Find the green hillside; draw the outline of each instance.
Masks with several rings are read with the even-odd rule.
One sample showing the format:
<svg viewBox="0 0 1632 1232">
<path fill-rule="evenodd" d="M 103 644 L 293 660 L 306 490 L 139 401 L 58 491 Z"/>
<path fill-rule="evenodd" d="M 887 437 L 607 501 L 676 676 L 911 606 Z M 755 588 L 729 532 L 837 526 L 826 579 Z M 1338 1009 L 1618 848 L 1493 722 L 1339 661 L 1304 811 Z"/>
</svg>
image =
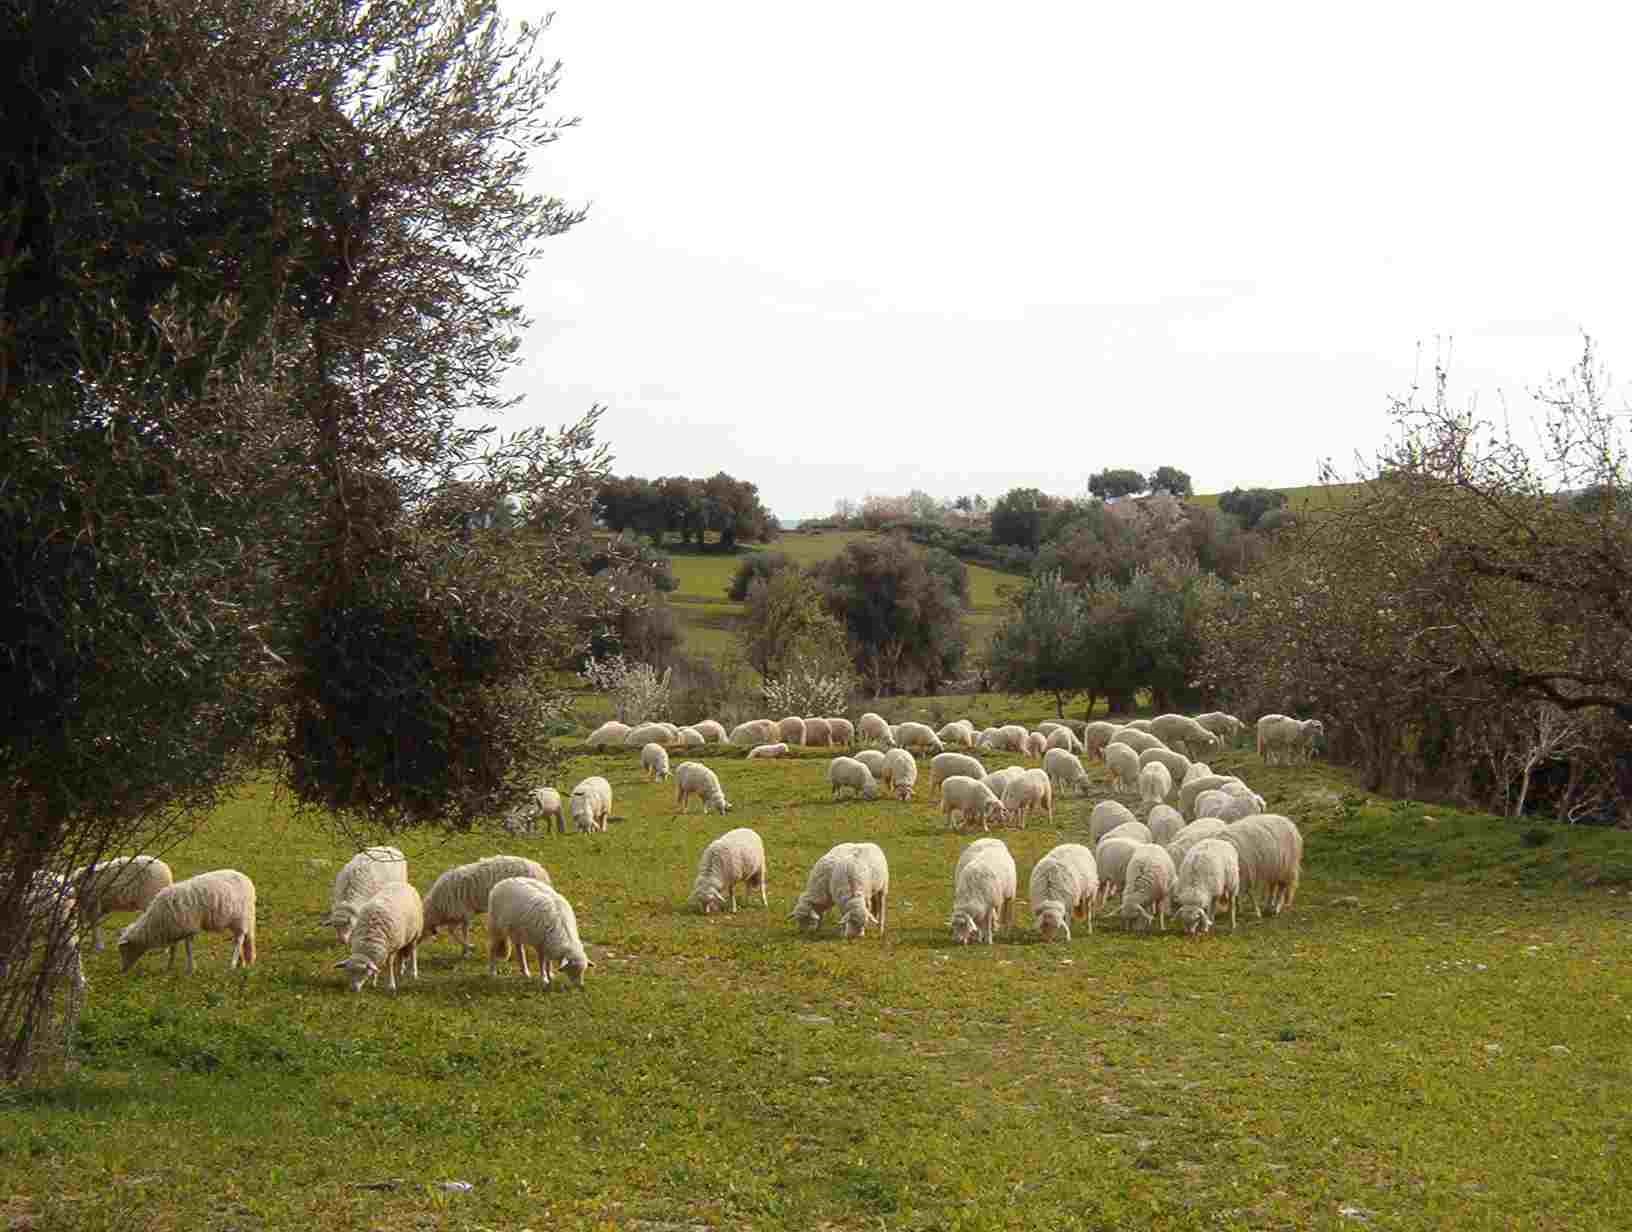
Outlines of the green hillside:
<svg viewBox="0 0 1632 1232">
<path fill-rule="evenodd" d="M 1362 485 L 1358 483 L 1340 483 L 1336 484 L 1314 484 L 1295 487 L 1275 488 L 1269 490 L 1283 492 L 1288 497 L 1288 507 L 1297 513 L 1314 512 L 1322 509 L 1339 508 L 1351 501 Z M 1186 498 L 1188 502 L 1202 507 L 1217 508 L 1220 493 L 1196 494 Z"/>
</svg>

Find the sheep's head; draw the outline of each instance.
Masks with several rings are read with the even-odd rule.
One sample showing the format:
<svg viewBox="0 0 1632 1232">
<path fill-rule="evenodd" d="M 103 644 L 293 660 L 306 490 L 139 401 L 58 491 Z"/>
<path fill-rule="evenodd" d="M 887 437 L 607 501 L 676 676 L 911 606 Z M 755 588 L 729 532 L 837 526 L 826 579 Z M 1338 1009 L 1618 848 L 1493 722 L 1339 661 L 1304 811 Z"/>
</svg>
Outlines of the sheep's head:
<svg viewBox="0 0 1632 1232">
<path fill-rule="evenodd" d="M 843 918 L 843 935 L 846 940 L 865 936 L 866 928 L 869 924 L 876 926 L 879 922 L 865 904 L 858 901 L 847 910 Z"/>
<path fill-rule="evenodd" d="M 1212 921 L 1203 907 L 1193 904 L 1187 904 L 1177 909 L 1176 916 L 1188 934 L 1194 934 L 1199 931 L 1211 931 Z"/>
<path fill-rule="evenodd" d="M 870 779 L 863 785 L 862 792 L 863 798 L 869 800 L 877 799 L 878 793 L 878 786 L 875 780 Z"/>
<path fill-rule="evenodd" d="M 819 929 L 822 914 L 809 904 L 800 904 L 793 909 L 788 918 L 797 922 L 801 931 L 813 932 Z"/>
<path fill-rule="evenodd" d="M 118 944 L 121 961 L 121 972 L 128 972 L 145 951 L 134 941 L 127 938 L 131 928 L 127 927 L 121 934 Z"/>
<path fill-rule="evenodd" d="M 573 987 L 582 989 L 586 970 L 596 964 L 585 955 L 581 953 L 570 956 L 563 961 L 560 968 L 561 973 L 565 975 Z"/>
<path fill-rule="evenodd" d="M 894 785 L 894 793 L 899 800 L 904 801 L 911 801 L 913 794 L 913 786 L 909 784 L 899 782 Z"/>
<path fill-rule="evenodd" d="M 346 972 L 349 986 L 354 993 L 359 992 L 364 984 L 377 977 L 379 969 L 376 963 L 364 957 L 354 955 L 335 964 L 334 969 Z"/>
<path fill-rule="evenodd" d="M 1136 901 L 1124 901 L 1120 909 L 1120 915 L 1126 927 L 1147 927 L 1155 921 L 1151 911 Z M 1126 900 L 1126 892 L 1123 897 Z"/>
<path fill-rule="evenodd" d="M 718 888 L 710 888 L 701 892 L 699 896 L 699 903 L 701 911 L 706 914 L 724 911 L 728 904 L 728 900 Z"/>
<path fill-rule="evenodd" d="M 979 925 L 968 911 L 957 911 L 952 914 L 949 923 L 953 939 L 959 944 L 967 945 L 979 935 Z"/>
<path fill-rule="evenodd" d="M 1059 934 L 1063 933 L 1062 940 L 1070 941 L 1070 929 L 1064 918 L 1063 908 L 1057 903 L 1050 902 L 1041 907 L 1035 914 L 1036 925 L 1040 934 L 1045 941 L 1053 940 Z"/>
<path fill-rule="evenodd" d="M 731 811 L 733 807 L 722 794 L 705 801 L 705 813 L 711 808 L 722 815 Z"/>
</svg>

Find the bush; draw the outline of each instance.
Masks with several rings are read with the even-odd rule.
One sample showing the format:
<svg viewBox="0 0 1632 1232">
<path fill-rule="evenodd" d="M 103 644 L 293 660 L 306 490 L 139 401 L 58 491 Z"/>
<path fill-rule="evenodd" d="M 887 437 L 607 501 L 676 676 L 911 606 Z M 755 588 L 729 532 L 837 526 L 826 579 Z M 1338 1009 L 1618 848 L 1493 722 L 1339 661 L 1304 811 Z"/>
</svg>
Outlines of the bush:
<svg viewBox="0 0 1632 1232">
<path fill-rule="evenodd" d="M 745 601 L 754 582 L 760 580 L 768 580 L 777 572 L 790 566 L 792 562 L 786 554 L 778 552 L 754 552 L 744 557 L 738 566 L 732 581 L 726 592 L 729 599 L 739 602 Z"/>
<path fill-rule="evenodd" d="M 830 672 L 813 662 L 801 659 L 795 661 L 776 680 L 767 682 L 763 689 L 764 700 L 771 713 L 782 715 L 815 716 L 839 715 L 845 711 L 856 686 L 856 678 L 847 671 Z"/>
<path fill-rule="evenodd" d="M 672 668 L 659 673 L 649 664 L 630 661 L 619 654 L 599 661 L 591 661 L 580 674 L 583 680 L 593 688 L 608 695 L 612 703 L 614 715 L 621 722 L 629 723 L 661 718 L 669 713 Z"/>
</svg>

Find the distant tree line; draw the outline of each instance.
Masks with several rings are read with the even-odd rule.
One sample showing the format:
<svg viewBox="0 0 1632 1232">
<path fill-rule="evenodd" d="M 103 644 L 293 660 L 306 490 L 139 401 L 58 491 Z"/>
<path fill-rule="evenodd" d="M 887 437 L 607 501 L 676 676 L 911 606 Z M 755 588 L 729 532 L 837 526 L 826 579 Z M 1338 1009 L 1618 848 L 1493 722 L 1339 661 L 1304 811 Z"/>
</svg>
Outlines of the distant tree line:
<svg viewBox="0 0 1632 1232">
<path fill-rule="evenodd" d="M 667 534 L 677 536 L 682 544 L 704 545 L 706 532 L 716 532 L 721 551 L 734 551 L 739 542 L 769 542 L 780 533 L 778 521 L 760 501 L 757 485 L 721 472 L 708 478 L 664 477 L 653 479 L 629 476 L 607 478 L 598 488 L 594 501 L 595 517 L 604 527 L 618 534 L 630 531 L 648 536 L 654 546 L 661 546 Z"/>
</svg>

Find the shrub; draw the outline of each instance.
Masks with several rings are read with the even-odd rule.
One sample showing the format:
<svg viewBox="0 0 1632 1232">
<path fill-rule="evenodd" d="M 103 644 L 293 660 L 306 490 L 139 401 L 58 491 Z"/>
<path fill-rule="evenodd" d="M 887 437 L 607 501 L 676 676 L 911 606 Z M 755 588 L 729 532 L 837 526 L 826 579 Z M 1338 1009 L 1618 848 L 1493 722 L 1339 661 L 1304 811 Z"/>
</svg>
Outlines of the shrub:
<svg viewBox="0 0 1632 1232">
<path fill-rule="evenodd" d="M 588 663 L 579 675 L 592 687 L 609 695 L 615 716 L 619 721 L 628 723 L 657 718 L 669 713 L 672 668 L 664 670 L 660 675 L 651 664 L 629 661 L 619 654 Z"/>
<path fill-rule="evenodd" d="M 776 680 L 767 682 L 763 689 L 764 701 L 771 712 L 784 715 L 819 716 L 843 714 L 856 687 L 856 679 L 850 672 L 824 670 L 821 665 L 804 659 L 797 659 Z"/>
</svg>

